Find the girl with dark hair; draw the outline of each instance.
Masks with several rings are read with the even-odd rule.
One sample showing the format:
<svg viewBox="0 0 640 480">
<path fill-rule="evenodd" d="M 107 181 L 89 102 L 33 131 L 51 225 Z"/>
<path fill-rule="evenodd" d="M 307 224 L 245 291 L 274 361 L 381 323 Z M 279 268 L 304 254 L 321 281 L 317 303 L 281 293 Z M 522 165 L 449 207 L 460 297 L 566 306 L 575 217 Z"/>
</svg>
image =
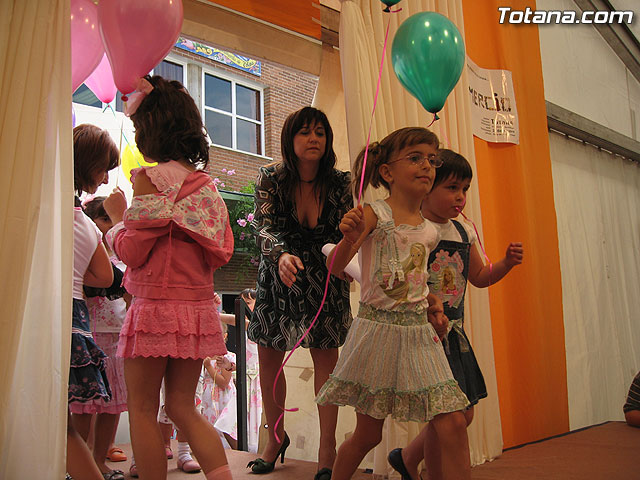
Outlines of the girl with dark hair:
<svg viewBox="0 0 640 480">
<path fill-rule="evenodd" d="M 83 403 L 74 402 L 70 406 L 74 425 L 85 441 L 89 438 L 91 429 L 93 432 L 93 456 L 99 468 L 108 480 L 119 480 L 125 477 L 121 471 L 108 469 L 105 461 L 124 461 L 128 459 L 121 449 L 112 445 L 117 429 L 120 413 L 127 411 L 126 385 L 125 387 L 123 359 L 116 357 L 118 336 L 126 315 L 127 303 L 130 298 L 122 286 L 123 273 L 125 266 L 114 257 L 111 257 L 114 280 L 112 286 L 107 288 L 84 287 L 84 294 L 90 316 L 92 334 L 97 344 L 108 357 L 105 363 L 105 368 L 112 394 L 110 401 L 99 398 Z M 105 197 L 95 197 L 83 205 L 84 212 L 97 226 L 103 234 L 111 228 L 112 224 L 102 205 Z M 107 246 L 107 253 L 111 254 Z"/>
<path fill-rule="evenodd" d="M 79 199 L 76 195 L 74 208 L 73 267 L 73 305 L 71 355 L 68 391 L 69 408 L 99 399 L 106 401 L 111 400 L 111 393 L 105 370 L 105 354 L 96 344 L 92 335 L 89 320 L 89 312 L 83 296 L 83 285 L 101 288 L 110 287 L 113 281 L 113 274 L 110 261 L 102 242 L 102 235 L 96 226 L 82 211 Z M 83 124 L 74 128 L 73 134 L 74 148 L 74 189 L 78 195 L 84 192 L 93 194 L 100 185 L 108 182 L 108 170 L 117 166 L 119 155 L 116 145 L 107 132 L 93 125 Z M 84 440 L 75 428 L 69 410 L 67 426 L 67 471 L 74 479 L 103 479 L 102 474 Z M 110 470 L 103 464 L 104 473 L 113 476 Z"/>
<path fill-rule="evenodd" d="M 161 383 L 164 377 L 166 390 L 165 407 L 167 415 L 186 436 L 194 453 L 208 480 L 229 480 L 231 476 L 222 445 L 214 428 L 196 411 L 194 399 L 203 359 L 226 353 L 219 315 L 214 300 L 213 274 L 215 270 L 228 262 L 233 250 L 233 240 L 227 210 L 209 175 L 195 167 L 206 167 L 209 159 L 208 142 L 200 114 L 194 101 L 179 82 L 170 82 L 158 76 L 139 79 L 137 92 L 130 96 L 125 111 L 132 119 L 136 132 L 136 144 L 146 160 L 159 165 L 132 170 L 134 197 L 129 209 L 121 191 L 115 191 L 102 204 L 115 225 L 105 237 L 115 253 L 126 265 L 125 286 L 134 298 L 121 331 L 117 353 L 124 360 L 132 443 L 138 472 L 142 478 L 167 478 L 167 460 L 162 435 L 156 419 Z"/>
<path fill-rule="evenodd" d="M 338 227 L 341 217 L 353 206 L 349 173 L 334 169 L 336 158 L 333 148 L 333 133 L 326 114 L 310 106 L 290 114 L 283 125 L 281 137 L 282 162 L 261 168 L 255 190 L 256 208 L 252 225 L 261 252 L 255 306 L 248 330 L 248 337 L 258 344 L 260 380 L 269 433 L 268 441 L 261 458 L 249 463 L 254 473 L 268 473 L 272 471 L 279 456 L 282 462 L 290 440 L 284 430 L 284 421 L 279 422 L 277 435 L 274 427 L 285 403 L 286 383 L 283 373 L 279 376 L 274 395 L 274 381 L 286 351 L 291 350 L 302 337 L 316 314 L 322 299 L 328 270 L 321 249 L 325 243 L 338 241 L 341 237 Z M 332 275 L 325 304 L 314 326 L 300 344 L 310 350 L 314 365 L 314 386 L 317 393 L 328 377 L 337 361 L 338 349 L 344 342 L 351 320 L 348 281 Z M 316 479 L 329 480 L 335 455 L 337 411 L 336 406 L 319 406 L 320 441 Z"/>
</svg>

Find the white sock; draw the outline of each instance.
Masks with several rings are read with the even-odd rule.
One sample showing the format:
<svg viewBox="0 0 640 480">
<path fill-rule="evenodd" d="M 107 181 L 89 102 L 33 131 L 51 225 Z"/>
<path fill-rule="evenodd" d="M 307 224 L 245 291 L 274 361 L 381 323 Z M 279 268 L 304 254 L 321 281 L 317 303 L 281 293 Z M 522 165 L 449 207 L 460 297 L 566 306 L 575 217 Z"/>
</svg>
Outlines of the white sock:
<svg viewBox="0 0 640 480">
<path fill-rule="evenodd" d="M 189 443 L 187 442 L 178 442 L 178 460 L 183 461 L 185 461 L 192 460 L 192 456 L 191 458 Z"/>
</svg>

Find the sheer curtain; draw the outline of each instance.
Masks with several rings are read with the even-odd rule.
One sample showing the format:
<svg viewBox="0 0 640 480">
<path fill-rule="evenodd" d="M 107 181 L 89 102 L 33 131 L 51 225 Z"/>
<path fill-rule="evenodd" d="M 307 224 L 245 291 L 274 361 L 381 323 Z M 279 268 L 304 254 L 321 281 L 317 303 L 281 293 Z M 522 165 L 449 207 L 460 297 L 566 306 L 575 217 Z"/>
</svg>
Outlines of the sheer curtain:
<svg viewBox="0 0 640 480">
<path fill-rule="evenodd" d="M 72 245 L 72 180 L 70 42 L 70 12 L 68 0 L 1 0 L 0 5 L 0 160 L 3 174 L 0 179 L 0 266 L 3 273 L 0 283 L 1 326 L 0 352 L 0 478 L 64 478 L 68 367 L 70 354 Z"/>
<path fill-rule="evenodd" d="M 371 116 L 386 26 L 390 21 L 390 29 L 378 100 L 372 126 L 371 141 L 380 139 L 397 128 L 410 125 L 430 125 L 432 118 L 411 95 L 404 90 L 394 74 L 389 53 L 394 33 L 402 21 L 411 15 L 423 11 L 436 11 L 448 17 L 463 32 L 462 5 L 460 1 L 442 2 L 419 0 L 400 3 L 401 13 L 383 14 L 381 3 L 367 0 L 343 0 L 340 27 L 340 50 L 349 142 L 350 157 L 353 161 L 366 142 Z M 487 291 L 469 287 L 466 303 L 466 327 L 487 382 L 489 397 L 478 404 L 474 422 L 469 429 L 472 463 L 477 464 L 494 458 L 501 453 L 502 439 L 494 361 L 488 296 Z M 465 93 L 467 88 L 466 72 L 463 72 L 460 82 L 450 95 L 438 121 L 430 127 L 440 137 L 442 145 L 459 152 L 467 158 L 475 171 L 475 162 L 469 107 Z M 405 445 L 417 435 L 422 425 L 397 422 L 387 419 L 382 441 L 373 454 L 367 457 L 363 465 L 374 464 L 374 474 L 399 478 L 386 463 L 386 455 L 391 448 Z M 477 188 L 472 184 L 465 212 L 474 221 L 482 235 L 482 226 Z M 377 196 L 383 196 L 383 192 L 374 192 L 365 197 L 368 201 Z"/>
<path fill-rule="evenodd" d="M 551 131 L 550 143 L 562 279 L 570 430 L 614 419 L 623 420 L 622 406 L 633 378 L 640 368 L 640 343 L 638 279 L 640 275 L 640 169 L 639 165 Z"/>
</svg>

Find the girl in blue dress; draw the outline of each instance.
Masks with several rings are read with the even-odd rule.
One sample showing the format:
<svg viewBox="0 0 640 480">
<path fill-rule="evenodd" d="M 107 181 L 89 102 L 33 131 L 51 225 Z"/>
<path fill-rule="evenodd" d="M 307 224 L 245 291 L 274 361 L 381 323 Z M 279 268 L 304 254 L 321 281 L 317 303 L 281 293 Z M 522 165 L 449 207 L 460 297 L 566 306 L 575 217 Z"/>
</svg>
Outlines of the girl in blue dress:
<svg viewBox="0 0 640 480">
<path fill-rule="evenodd" d="M 473 228 L 455 219 L 464 208 L 473 173 L 470 164 L 463 156 L 450 150 L 442 149 L 438 154 L 443 163 L 441 167 L 437 169 L 433 187 L 422 203 L 422 214 L 438 230 L 440 241 L 429 257 L 428 279 L 430 291 L 441 299 L 449 322 L 445 346 L 445 352 L 454 377 L 469 400 L 470 405 L 464 412 L 467 425 L 472 422 L 475 404 L 487 395 L 484 379 L 464 328 L 464 299 L 468 279 L 475 287 L 487 287 L 503 278 L 512 268 L 522 262 L 523 250 L 521 243 L 511 243 L 507 248 L 504 258 L 491 266 L 485 265 L 476 246 L 477 238 Z M 441 480 L 443 476 L 438 439 L 434 426 L 430 424 L 406 448 L 392 450 L 389 455 L 389 463 L 403 475 L 403 480 L 419 479 L 418 465 L 425 456 L 424 443 L 427 447 L 426 462 L 430 480 Z"/>
</svg>

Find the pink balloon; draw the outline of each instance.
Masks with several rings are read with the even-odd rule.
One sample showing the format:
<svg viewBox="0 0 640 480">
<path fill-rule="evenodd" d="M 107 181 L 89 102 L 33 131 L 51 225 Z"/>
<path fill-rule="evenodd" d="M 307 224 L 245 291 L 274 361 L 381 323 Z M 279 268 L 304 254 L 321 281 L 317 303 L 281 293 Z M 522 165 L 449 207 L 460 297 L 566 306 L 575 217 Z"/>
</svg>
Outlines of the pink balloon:
<svg viewBox="0 0 640 480">
<path fill-rule="evenodd" d="M 98 2 L 98 15 L 100 26 L 100 31 L 108 58 L 111 65 L 116 86 L 121 93 L 126 94 L 135 91 L 137 79 L 145 75 L 159 63 L 173 47 L 182 27 L 183 15 L 182 0 L 107 0 Z"/>
<path fill-rule="evenodd" d="M 98 98 L 105 103 L 110 103 L 115 97 L 117 90 L 113 77 L 112 71 L 106 54 L 104 54 L 99 64 L 90 76 L 84 82 Z"/>
<path fill-rule="evenodd" d="M 72 77 L 72 92 L 77 89 L 98 65 L 104 53 L 103 45 L 99 30 L 98 21 L 97 6 L 90 0 L 71 0 L 71 43 Z"/>
</svg>

